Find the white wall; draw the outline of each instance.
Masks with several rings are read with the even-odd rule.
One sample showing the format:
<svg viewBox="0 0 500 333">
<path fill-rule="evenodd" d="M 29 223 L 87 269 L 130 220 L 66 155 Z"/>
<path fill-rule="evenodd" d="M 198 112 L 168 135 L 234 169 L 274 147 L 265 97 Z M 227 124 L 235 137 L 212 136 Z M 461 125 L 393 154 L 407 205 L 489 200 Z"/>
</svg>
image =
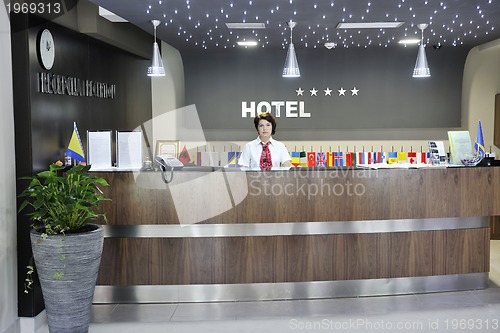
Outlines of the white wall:
<svg viewBox="0 0 500 333">
<path fill-rule="evenodd" d="M 14 333 L 20 331 L 17 313 L 17 260 L 16 227 L 16 211 L 15 190 L 16 186 L 14 133 L 12 78 L 12 67 L 10 42 L 10 25 L 5 6 L 0 6 L 0 44 L 5 46 L 0 49 L 0 71 L 2 79 L 0 83 L 0 156 L 2 156 L 2 165 L 0 169 L 0 332 Z"/>
<path fill-rule="evenodd" d="M 162 116 L 184 105 L 185 96 L 184 91 L 184 68 L 181 56 L 178 50 L 163 42 L 161 42 L 161 48 L 162 58 L 166 74 L 164 77 L 152 77 L 152 118 L 159 117 L 160 121 L 153 121 L 153 138 L 149 140 L 153 150 L 156 140 L 172 140 L 176 139 L 176 119 L 172 112 L 172 117 L 166 116 Z"/>
<path fill-rule="evenodd" d="M 500 159 L 500 148 L 493 145 L 495 95 L 500 93 L 500 38 L 498 40 L 475 47 L 470 51 L 466 61 L 464 74 L 463 87 L 462 113 L 463 117 L 462 121 L 471 133 L 471 137 L 475 138 L 477 134 L 477 124 L 479 118 L 481 120 L 485 144 L 485 149 L 488 151 L 491 145 L 492 151 L 496 153 L 496 158 Z"/>
</svg>

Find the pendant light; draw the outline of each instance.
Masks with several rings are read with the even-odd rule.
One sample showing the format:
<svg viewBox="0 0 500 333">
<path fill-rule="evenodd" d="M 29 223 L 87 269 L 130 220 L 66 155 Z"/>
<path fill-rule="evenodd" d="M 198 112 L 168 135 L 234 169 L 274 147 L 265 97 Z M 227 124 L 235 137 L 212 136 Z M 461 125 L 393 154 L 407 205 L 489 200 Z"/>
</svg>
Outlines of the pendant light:
<svg viewBox="0 0 500 333">
<path fill-rule="evenodd" d="M 153 53 L 152 64 L 153 65 L 148 68 L 148 76 L 165 76 L 165 71 L 162 60 L 158 45 L 156 41 L 156 30 L 157 26 L 161 23 L 159 20 L 152 20 L 151 23 L 153 24 L 154 28 L 154 36 Z"/>
<path fill-rule="evenodd" d="M 415 67 L 413 73 L 413 77 L 430 77 L 430 70 L 427 61 L 425 50 L 423 33 L 424 33 L 425 28 L 427 28 L 428 24 L 418 24 L 417 26 L 422 32 L 421 42 L 420 43 L 417 58 L 415 65 Z"/>
<path fill-rule="evenodd" d="M 283 77 L 300 77 L 300 72 L 298 64 L 294 46 L 293 43 L 293 29 L 296 25 L 296 22 L 291 21 L 287 23 L 290 29 L 290 42 L 286 58 L 285 65 L 283 71 Z"/>
</svg>

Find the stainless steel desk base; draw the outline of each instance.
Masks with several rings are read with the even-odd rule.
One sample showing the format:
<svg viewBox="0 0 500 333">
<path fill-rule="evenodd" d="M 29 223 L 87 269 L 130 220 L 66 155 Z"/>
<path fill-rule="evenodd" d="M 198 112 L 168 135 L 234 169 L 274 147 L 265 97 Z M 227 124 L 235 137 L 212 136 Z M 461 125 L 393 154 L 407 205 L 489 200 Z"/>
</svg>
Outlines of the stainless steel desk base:
<svg viewBox="0 0 500 333">
<path fill-rule="evenodd" d="M 400 278 L 353 280 L 304 282 L 282 283 L 223 284 L 203 285 L 145 285 L 123 286 L 108 286 L 100 285 L 96 286 L 94 297 L 94 304 L 109 303 L 165 303 L 259 301 L 280 300 L 334 298 L 366 296 L 375 296 L 467 290 L 488 288 L 489 273 L 478 273 L 451 275 Z"/>
</svg>

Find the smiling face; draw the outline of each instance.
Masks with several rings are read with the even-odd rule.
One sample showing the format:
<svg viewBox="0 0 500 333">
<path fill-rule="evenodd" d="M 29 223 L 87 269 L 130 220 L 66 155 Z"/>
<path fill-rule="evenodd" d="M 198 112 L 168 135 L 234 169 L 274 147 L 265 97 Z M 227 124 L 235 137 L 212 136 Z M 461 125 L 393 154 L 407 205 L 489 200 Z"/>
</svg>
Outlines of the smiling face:
<svg viewBox="0 0 500 333">
<path fill-rule="evenodd" d="M 270 122 L 265 119 L 260 119 L 257 128 L 259 136 L 262 142 L 268 142 L 271 136 L 273 127 L 272 126 L 271 122 Z"/>
</svg>

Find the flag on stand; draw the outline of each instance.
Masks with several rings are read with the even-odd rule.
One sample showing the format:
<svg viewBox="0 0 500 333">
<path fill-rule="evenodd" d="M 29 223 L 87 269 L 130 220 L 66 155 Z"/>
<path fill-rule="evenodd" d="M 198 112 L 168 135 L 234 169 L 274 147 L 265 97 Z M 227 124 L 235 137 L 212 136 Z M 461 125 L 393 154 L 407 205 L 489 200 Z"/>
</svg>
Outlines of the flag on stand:
<svg viewBox="0 0 500 333">
<path fill-rule="evenodd" d="M 66 154 L 68 156 L 80 162 L 85 162 L 85 156 L 82 143 L 77 129 L 76 122 L 74 122 L 74 129 L 67 149 Z"/>
<path fill-rule="evenodd" d="M 185 145 L 184 146 L 184 147 L 179 155 L 179 161 L 180 161 L 184 164 L 190 163 L 191 159 L 189 155 L 188 151 Z"/>
<path fill-rule="evenodd" d="M 355 164 L 355 153 L 351 152 L 346 152 L 345 161 L 345 166 L 354 166 Z"/>
<path fill-rule="evenodd" d="M 201 166 L 209 166 L 213 167 L 215 166 L 219 166 L 220 161 L 220 157 L 218 153 L 216 152 L 202 152 L 201 155 Z"/>
<path fill-rule="evenodd" d="M 334 165 L 334 159 L 335 153 L 333 152 L 329 152 L 325 153 L 327 154 L 327 167 L 333 167 Z"/>
<path fill-rule="evenodd" d="M 382 152 L 374 152 L 372 153 L 373 157 L 373 162 L 376 163 L 387 163 L 386 158 L 386 153 Z"/>
<path fill-rule="evenodd" d="M 241 155 L 241 152 L 228 152 L 228 167 L 231 168 L 237 168 L 241 166 L 238 163 L 239 159 Z"/>
<path fill-rule="evenodd" d="M 334 166 L 343 166 L 344 164 L 343 157 L 343 153 L 341 152 L 334 152 Z"/>
<path fill-rule="evenodd" d="M 316 166 L 319 167 L 325 167 L 326 165 L 326 153 L 324 152 L 317 152 L 316 155 Z"/>
<path fill-rule="evenodd" d="M 363 158 L 364 157 L 364 153 L 362 152 L 358 152 L 356 153 L 355 154 L 355 166 L 359 165 L 360 164 L 365 164 L 365 162 Z"/>
<path fill-rule="evenodd" d="M 389 164 L 393 164 L 398 163 L 398 153 L 396 152 L 389 152 L 388 155 L 387 163 Z"/>
<path fill-rule="evenodd" d="M 292 154 L 291 155 L 292 161 L 291 162 L 294 167 L 296 167 L 300 165 L 300 152 L 294 151 L 290 153 Z"/>
<path fill-rule="evenodd" d="M 305 151 L 301 151 L 300 154 L 300 166 L 305 167 L 309 166 L 308 165 L 307 155 Z"/>
<path fill-rule="evenodd" d="M 400 151 L 402 152 L 397 152 L 397 161 L 398 159 L 397 163 L 406 163 L 407 161 L 407 154 L 408 153 Z"/>
<path fill-rule="evenodd" d="M 227 163 L 223 165 L 226 166 L 229 168 L 239 168 L 240 166 L 238 163 L 239 160 L 241 155 L 241 152 L 231 151 L 227 153 Z M 221 166 L 222 164 L 222 156 L 221 158 Z"/>
<path fill-rule="evenodd" d="M 373 164 L 374 162 L 373 157 L 373 153 L 371 152 L 363 152 L 363 164 Z"/>
<path fill-rule="evenodd" d="M 198 151 L 197 150 L 196 157 L 196 164 L 197 166 L 201 166 L 202 164 L 202 152 Z"/>
<path fill-rule="evenodd" d="M 427 164 L 427 152 L 421 152 L 417 154 L 417 163 L 426 164 Z"/>
<path fill-rule="evenodd" d="M 229 153 L 224 151 L 224 152 L 219 153 L 219 158 L 220 166 L 227 167 L 228 167 L 229 163 Z"/>
<path fill-rule="evenodd" d="M 316 153 L 314 152 L 308 152 L 307 155 L 307 165 L 308 167 L 312 167 L 316 166 Z"/>
<path fill-rule="evenodd" d="M 407 162 L 411 164 L 417 164 L 418 160 L 417 162 L 417 153 L 415 152 L 408 152 L 407 155 Z"/>
<path fill-rule="evenodd" d="M 485 155 L 484 139 L 482 129 L 481 121 L 479 119 L 478 121 L 478 130 L 476 140 L 474 146 L 474 150 L 482 157 L 486 156 Z"/>
</svg>

